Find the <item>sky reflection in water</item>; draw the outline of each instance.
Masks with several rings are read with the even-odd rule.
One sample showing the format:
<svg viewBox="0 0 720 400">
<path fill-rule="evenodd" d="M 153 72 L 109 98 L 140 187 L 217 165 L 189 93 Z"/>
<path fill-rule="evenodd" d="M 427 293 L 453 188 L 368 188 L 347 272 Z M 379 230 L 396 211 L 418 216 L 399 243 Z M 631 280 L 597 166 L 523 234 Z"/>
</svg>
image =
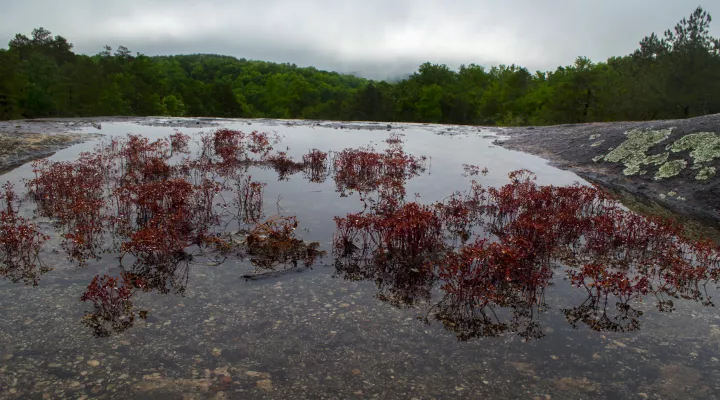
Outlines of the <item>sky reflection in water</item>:
<svg viewBox="0 0 720 400">
<path fill-rule="evenodd" d="M 72 164 L 38 164 L 37 176 L 27 164 L 6 176 L 24 196 L 24 177 L 32 193 L 18 208 L 29 221 L 3 219 L 6 227 L 36 226 L 39 233 L 25 232 L 39 244 L 48 235 L 39 255 L 6 246 L 1 314 L 8 317 L 2 331 L 8 336 L 16 332 L 13 297 L 23 284 L 39 284 L 23 294 L 48 302 L 48 288 L 63 292 L 63 299 L 76 302 L 62 311 L 54 334 L 122 338 L 138 327 L 148 342 L 175 348 L 182 343 L 146 327 L 171 322 L 175 330 L 197 329 L 187 321 L 206 303 L 217 303 L 238 311 L 228 325 L 242 324 L 246 312 L 246 336 L 271 344 L 277 326 L 316 315 L 317 308 L 298 297 L 308 296 L 343 315 L 329 335 L 342 335 L 346 349 L 365 347 L 356 342 L 385 331 L 393 345 L 378 346 L 377 352 L 420 354 L 424 348 L 404 342 L 407 328 L 451 353 L 455 348 L 502 363 L 511 362 L 522 377 L 533 371 L 527 385 L 484 384 L 480 381 L 442 380 L 437 387 L 460 396 L 482 393 L 570 393 L 603 396 L 637 389 L 615 385 L 611 376 L 590 364 L 606 359 L 637 364 L 622 354 L 590 353 L 590 360 L 537 372 L 533 366 L 551 352 L 550 362 L 564 355 L 567 340 L 584 342 L 585 353 L 607 339 L 607 333 L 655 347 L 684 328 L 677 318 L 690 318 L 708 333 L 706 337 L 719 339 L 712 301 L 718 265 L 714 245 L 679 239 L 676 227 L 634 215 L 588 185 L 568 186 L 579 178 L 550 167 L 538 158 L 497 148 L 474 129 L 407 126 L 393 131 L 333 129 L 304 125 L 292 127 L 234 123 L 219 129 L 179 129 L 187 138 L 169 128 L 107 123 L 103 130 L 111 134 L 102 151 L 80 156 L 79 151 L 92 149 L 88 144 L 58 152 L 55 160 L 81 160 Z M 652 374 L 629 366 L 631 373 L 644 377 L 636 383 L 641 390 L 651 388 L 670 398 L 697 384 L 703 398 L 717 390 L 701 383 L 717 373 L 715 345 L 707 357 L 675 355 L 662 346 L 638 350 L 655 358 Z M 274 390 L 290 389 L 296 370 L 288 361 L 250 352 L 227 359 L 284 370 Z M 331 357 L 319 337 L 302 336 L 302 327 L 292 346 L 299 354 L 318 345 L 316 359 Z M 667 387 L 652 376 L 667 374 L 677 356 L 690 382 Z M 482 337 L 498 349 L 514 337 L 524 342 L 515 355 L 490 354 L 474 345 Z M 270 287 L 292 288 L 282 318 L 274 300 L 262 301 Z M 346 310 L 363 307 L 367 333 L 356 333 L 358 318 Z M 227 347 L 223 328 L 206 330 L 205 336 Z M 471 368 L 472 360 L 454 359 L 451 370 Z M 574 367 L 588 372 L 571 378 L 562 378 Z M 389 386 L 374 378 L 369 393 Z M 332 389 L 316 382 L 315 393 L 334 393 Z M 221 391 L 251 390 L 233 382 Z M 179 302 L 195 304 L 187 312 L 171 304 Z M 233 293 L 234 297 L 211 300 L 215 293 Z M 261 384 L 254 389 L 258 397 L 269 393 Z M 169 375 L 183 375 L 181 366 L 171 367 Z M 203 347 L 202 341 L 187 340 L 186 346 Z M 610 342 L 605 351 L 629 346 Z M 405 373 L 423 376 L 423 372 L 408 367 Z M 153 368 L 152 362 L 135 360 L 140 366 Z M 170 390 L 176 383 L 147 390 Z M 209 359 L 222 357 L 214 346 Z M 97 341 L 93 352 L 109 344 Z M 39 334 L 29 322 L 29 336 Z M 60 351 L 78 352 L 73 344 Z M 137 132 L 150 140 L 123 134 Z M 37 346 L 41 362 L 46 348 Z M 347 368 L 351 380 L 357 368 Z M 541 351 L 533 342 L 546 342 Z"/>
</svg>

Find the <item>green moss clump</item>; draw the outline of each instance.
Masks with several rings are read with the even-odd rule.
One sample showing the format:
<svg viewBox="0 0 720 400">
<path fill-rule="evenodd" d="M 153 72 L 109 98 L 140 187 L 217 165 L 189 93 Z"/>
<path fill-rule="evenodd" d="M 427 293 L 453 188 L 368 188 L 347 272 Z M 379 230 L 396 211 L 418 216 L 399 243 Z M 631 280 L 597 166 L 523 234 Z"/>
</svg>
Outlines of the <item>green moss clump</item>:
<svg viewBox="0 0 720 400">
<path fill-rule="evenodd" d="M 673 152 L 690 151 L 690 156 L 692 157 L 695 164 L 701 164 L 708 163 L 717 158 L 720 158 L 720 134 L 709 132 L 700 132 L 687 135 L 678 140 L 667 148 Z"/>
<path fill-rule="evenodd" d="M 698 180 L 706 180 L 711 178 L 715 176 L 716 174 L 716 168 L 713 166 L 708 166 L 710 167 L 705 167 L 700 170 L 696 176 L 697 181 Z"/>
<path fill-rule="evenodd" d="M 591 144 L 591 147 L 596 147 L 600 145 L 606 141 L 603 139 L 601 140 L 600 140 Z"/>
<path fill-rule="evenodd" d="M 678 175 L 687 165 L 687 160 L 674 160 L 666 162 L 659 168 L 655 176 L 655 180 L 658 180 L 672 177 Z"/>
<path fill-rule="evenodd" d="M 672 129 L 652 130 L 644 130 L 634 129 L 630 130 L 625 133 L 628 139 L 619 146 L 607 154 L 604 158 L 605 162 L 624 163 L 625 169 L 623 172 L 626 175 L 634 175 L 640 173 L 642 165 L 659 165 L 665 163 L 669 156 L 669 152 L 650 156 L 646 154 L 649 149 L 667 139 L 672 131 Z"/>
<path fill-rule="evenodd" d="M 589 136 L 589 140 L 594 140 L 600 137 L 602 135 L 600 134 L 593 134 Z"/>
</svg>

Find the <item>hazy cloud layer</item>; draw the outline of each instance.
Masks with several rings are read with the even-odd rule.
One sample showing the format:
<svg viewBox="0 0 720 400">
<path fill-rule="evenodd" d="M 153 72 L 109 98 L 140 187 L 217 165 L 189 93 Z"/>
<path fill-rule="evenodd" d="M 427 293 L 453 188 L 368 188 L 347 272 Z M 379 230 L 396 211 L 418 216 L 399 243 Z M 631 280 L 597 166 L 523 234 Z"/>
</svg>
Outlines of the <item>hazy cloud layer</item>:
<svg viewBox="0 0 720 400">
<path fill-rule="evenodd" d="M 612 0 L 598 1 L 556 0 L 371 0 L 355 1 L 333 0 L 70 0 L 4 0 L 0 17 L 0 41 L 5 42 L 16 33 L 29 33 L 34 27 L 42 26 L 69 39 L 79 53 L 98 53 L 104 44 L 128 46 L 131 50 L 150 55 L 186 53 L 218 53 L 254 59 L 310 65 L 377 78 L 384 78 L 412 72 L 423 61 L 445 63 L 453 67 L 471 63 L 490 65 L 515 63 L 529 68 L 545 70 L 572 63 L 579 54 L 600 62 L 613 55 L 624 55 L 633 51 L 642 37 L 654 31 L 660 33 L 691 13 L 697 4 L 673 0 Z M 713 4 L 705 4 L 707 11 L 720 13 L 720 1 L 713 0 Z M 719 37 L 720 23 L 714 23 L 713 33 Z"/>
</svg>

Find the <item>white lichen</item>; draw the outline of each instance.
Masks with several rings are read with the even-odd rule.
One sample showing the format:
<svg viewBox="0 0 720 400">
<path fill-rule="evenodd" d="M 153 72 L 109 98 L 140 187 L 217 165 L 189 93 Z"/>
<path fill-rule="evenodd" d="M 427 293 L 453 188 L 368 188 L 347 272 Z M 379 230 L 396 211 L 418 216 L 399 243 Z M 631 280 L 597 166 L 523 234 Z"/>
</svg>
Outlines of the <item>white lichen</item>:
<svg viewBox="0 0 720 400">
<path fill-rule="evenodd" d="M 639 165 L 629 165 L 623 170 L 623 174 L 628 176 L 637 175 L 641 170 Z"/>
<path fill-rule="evenodd" d="M 600 145 L 605 142 L 604 138 L 603 140 L 600 140 L 591 144 L 591 147 L 596 147 Z"/>
<path fill-rule="evenodd" d="M 603 159 L 608 162 L 621 163 L 625 166 L 623 173 L 626 175 L 637 175 L 641 170 L 640 166 L 647 165 L 659 165 L 665 163 L 669 156 L 669 152 L 653 155 L 648 155 L 647 151 L 654 146 L 662 142 L 668 138 L 672 132 L 672 128 L 668 129 L 656 130 L 644 130 L 634 129 L 624 132 L 628 139 L 619 146 L 607 154 Z"/>
<path fill-rule="evenodd" d="M 669 153 L 665 152 L 667 153 L 662 153 L 646 157 L 646 164 L 651 165 L 659 165 L 664 163 L 668 160 L 669 156 Z"/>
<path fill-rule="evenodd" d="M 715 176 L 716 174 L 716 169 L 713 165 L 708 167 L 704 167 L 700 170 L 696 176 L 697 181 L 698 180 L 707 180 Z"/>
<path fill-rule="evenodd" d="M 666 162 L 660 166 L 654 178 L 655 180 L 659 180 L 676 176 L 687 166 L 687 161 L 683 159 L 679 160 L 674 160 Z"/>
<path fill-rule="evenodd" d="M 705 164 L 710 162 L 717 158 L 720 158 L 720 135 L 712 132 L 699 132 L 684 136 L 667 148 L 675 153 L 683 151 L 690 151 L 690 156 L 692 157 L 695 164 Z"/>
</svg>

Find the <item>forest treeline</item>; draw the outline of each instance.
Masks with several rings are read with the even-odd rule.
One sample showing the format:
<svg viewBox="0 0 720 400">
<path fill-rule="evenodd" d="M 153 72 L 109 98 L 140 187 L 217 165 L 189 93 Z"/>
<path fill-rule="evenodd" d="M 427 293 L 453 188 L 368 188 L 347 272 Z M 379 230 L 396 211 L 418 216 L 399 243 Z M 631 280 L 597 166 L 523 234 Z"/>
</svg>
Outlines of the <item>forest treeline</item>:
<svg viewBox="0 0 720 400">
<path fill-rule="evenodd" d="M 472 64 L 453 70 L 445 65 L 426 63 L 406 79 L 396 82 L 374 81 L 350 75 L 283 64 L 204 54 L 148 57 L 120 46 L 115 49 L 107 46 L 94 56 L 75 54 L 69 41 L 42 28 L 35 29 L 29 37 L 20 33 L 10 40 L 8 49 L 0 49 L 0 119 L 128 115 L 296 118 L 313 119 L 360 120 L 499 125 L 534 125 L 604 121 L 683 118 L 720 112 L 720 41 L 709 34 L 711 16 L 699 6 L 692 14 L 661 35 L 652 34 L 642 39 L 637 50 L 631 54 L 596 63 L 580 56 L 573 65 L 560 67 L 553 71 L 532 73 L 523 67 L 502 65 L 489 68 Z"/>
</svg>

